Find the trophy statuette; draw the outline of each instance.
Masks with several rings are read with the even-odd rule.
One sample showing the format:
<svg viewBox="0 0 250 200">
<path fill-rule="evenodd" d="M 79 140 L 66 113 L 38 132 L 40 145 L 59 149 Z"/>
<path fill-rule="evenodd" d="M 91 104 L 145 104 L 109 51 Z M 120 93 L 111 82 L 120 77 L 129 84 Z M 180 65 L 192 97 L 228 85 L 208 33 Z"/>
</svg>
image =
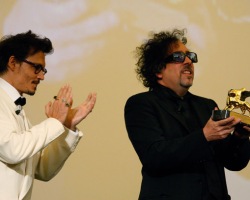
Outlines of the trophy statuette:
<svg viewBox="0 0 250 200">
<path fill-rule="evenodd" d="M 249 131 L 248 133 L 243 127 L 244 126 L 250 126 L 250 104 L 246 101 L 244 100 L 248 97 L 250 97 L 250 91 L 246 91 L 246 90 L 247 89 L 244 88 L 240 89 L 233 89 L 229 90 L 227 99 L 226 103 L 226 107 L 222 110 L 213 110 L 212 117 L 213 120 L 216 121 L 224 119 L 230 116 L 234 116 L 236 118 L 240 118 L 241 122 L 235 126 L 235 131 L 239 132 L 244 135 L 249 135 Z M 231 111 L 235 109 L 240 109 L 242 113 Z M 248 116 L 244 114 L 248 111 Z"/>
</svg>

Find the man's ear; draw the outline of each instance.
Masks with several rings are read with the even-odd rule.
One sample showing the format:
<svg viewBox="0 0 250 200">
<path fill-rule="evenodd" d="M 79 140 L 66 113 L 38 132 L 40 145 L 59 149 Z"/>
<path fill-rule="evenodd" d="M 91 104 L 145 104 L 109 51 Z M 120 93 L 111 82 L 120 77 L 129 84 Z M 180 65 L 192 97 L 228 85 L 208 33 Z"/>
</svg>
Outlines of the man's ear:
<svg viewBox="0 0 250 200">
<path fill-rule="evenodd" d="M 8 61 L 7 68 L 12 71 L 14 71 L 14 70 L 16 66 L 16 62 L 17 64 L 16 59 L 14 56 L 10 56 Z"/>
<path fill-rule="evenodd" d="M 157 73 L 155 74 L 156 76 L 159 80 L 162 79 L 162 73 Z"/>
</svg>

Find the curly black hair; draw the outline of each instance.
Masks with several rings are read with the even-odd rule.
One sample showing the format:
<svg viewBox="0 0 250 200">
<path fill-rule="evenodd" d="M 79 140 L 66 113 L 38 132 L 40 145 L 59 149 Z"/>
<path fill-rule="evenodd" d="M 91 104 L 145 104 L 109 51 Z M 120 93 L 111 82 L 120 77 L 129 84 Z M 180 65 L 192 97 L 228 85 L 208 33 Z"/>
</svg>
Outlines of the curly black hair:
<svg viewBox="0 0 250 200">
<path fill-rule="evenodd" d="M 28 56 L 33 55 L 38 52 L 41 51 L 46 54 L 49 54 L 53 52 L 53 47 L 51 41 L 47 38 L 46 37 L 42 38 L 34 33 L 30 30 L 26 32 L 13 35 L 7 35 L 1 38 L 0 43 L 0 74 L 2 74 L 6 72 L 7 71 L 7 67 L 8 61 L 11 56 L 13 56 L 19 61 L 21 61 L 27 58 Z"/>
<path fill-rule="evenodd" d="M 164 60 L 170 53 L 174 45 L 180 40 L 183 44 L 187 44 L 187 40 L 185 36 L 186 29 L 177 30 L 179 29 L 174 29 L 171 31 L 162 31 L 158 33 L 150 33 L 150 38 L 144 42 L 141 46 L 137 47 L 135 52 L 138 59 L 137 63 L 136 71 L 138 79 L 142 82 L 144 86 L 150 88 L 150 89 L 154 88 L 157 84 L 158 79 L 156 75 L 158 73 L 167 66 Z"/>
</svg>

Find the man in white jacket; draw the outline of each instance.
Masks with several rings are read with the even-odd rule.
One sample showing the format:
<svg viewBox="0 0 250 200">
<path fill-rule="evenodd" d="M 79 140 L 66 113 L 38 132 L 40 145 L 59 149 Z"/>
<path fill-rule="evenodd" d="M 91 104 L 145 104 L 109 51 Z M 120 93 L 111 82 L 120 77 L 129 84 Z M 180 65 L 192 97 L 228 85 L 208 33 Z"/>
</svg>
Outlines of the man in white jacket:
<svg viewBox="0 0 250 200">
<path fill-rule="evenodd" d="M 42 38 L 31 31 L 27 32 L 3 37 L 0 42 L 0 140 L 0 200 L 27 200 L 31 199 L 33 180 L 36 179 L 47 181 L 54 177 L 62 167 L 69 156 L 74 150 L 83 134 L 75 127 L 91 112 L 94 107 L 96 99 L 96 93 L 91 93 L 83 103 L 72 109 L 72 91 L 70 86 L 66 85 L 61 88 L 54 100 L 46 105 L 45 112 L 48 118 L 35 126 L 31 126 L 22 107 L 26 103 L 23 94 L 34 95 L 38 84 L 43 80 L 47 71 L 45 67 L 45 55 L 51 53 L 53 49 L 51 41 L 47 38 Z"/>
</svg>

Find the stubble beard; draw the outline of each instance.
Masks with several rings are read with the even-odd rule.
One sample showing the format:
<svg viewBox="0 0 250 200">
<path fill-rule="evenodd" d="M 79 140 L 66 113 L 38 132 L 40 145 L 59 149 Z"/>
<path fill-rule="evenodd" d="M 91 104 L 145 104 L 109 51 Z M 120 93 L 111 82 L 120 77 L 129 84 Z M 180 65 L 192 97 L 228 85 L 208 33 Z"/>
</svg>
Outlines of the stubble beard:
<svg viewBox="0 0 250 200">
<path fill-rule="evenodd" d="M 189 77 L 191 78 L 188 78 L 188 80 L 181 80 L 180 85 L 185 88 L 188 89 L 193 85 L 193 78 Z"/>
<path fill-rule="evenodd" d="M 30 96 L 33 96 L 35 94 L 36 90 L 36 89 L 35 87 L 34 91 L 32 91 L 28 90 L 24 93 Z"/>
</svg>

